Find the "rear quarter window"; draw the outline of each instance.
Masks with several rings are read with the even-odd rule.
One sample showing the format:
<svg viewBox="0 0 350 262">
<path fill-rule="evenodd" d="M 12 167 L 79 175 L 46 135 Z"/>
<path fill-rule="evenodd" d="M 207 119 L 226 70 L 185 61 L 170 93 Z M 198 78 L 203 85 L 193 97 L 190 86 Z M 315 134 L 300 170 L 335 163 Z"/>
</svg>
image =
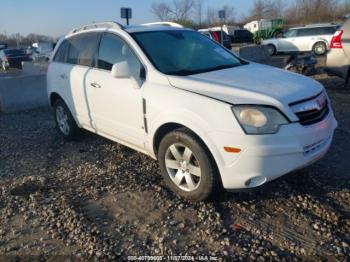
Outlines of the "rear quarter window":
<svg viewBox="0 0 350 262">
<path fill-rule="evenodd" d="M 71 38 L 67 40 L 69 42 L 67 59 L 67 63 L 85 66 L 89 66 L 90 67 L 95 65 L 96 55 L 99 38 L 99 33 L 87 33 L 85 34 L 79 35 Z"/>
<path fill-rule="evenodd" d="M 64 40 L 59 47 L 53 60 L 53 61 L 58 62 L 64 63 L 66 62 L 67 52 L 68 42 L 65 40 Z"/>
<path fill-rule="evenodd" d="M 323 28 L 319 28 L 319 30 L 318 30 L 320 35 L 333 35 L 335 33 L 336 29 L 336 27 L 321 27 Z"/>
</svg>

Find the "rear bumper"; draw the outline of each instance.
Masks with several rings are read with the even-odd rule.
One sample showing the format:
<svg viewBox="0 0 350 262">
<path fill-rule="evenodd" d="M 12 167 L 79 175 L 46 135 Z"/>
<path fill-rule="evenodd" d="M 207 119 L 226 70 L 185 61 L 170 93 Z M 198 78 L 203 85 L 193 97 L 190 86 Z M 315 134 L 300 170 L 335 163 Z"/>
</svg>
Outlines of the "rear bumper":
<svg viewBox="0 0 350 262">
<path fill-rule="evenodd" d="M 325 71 L 330 75 L 335 75 L 340 77 L 344 79 L 346 79 L 348 75 L 350 63 L 350 61 L 344 52 L 343 49 L 331 49 L 329 53 L 327 55 L 327 59 Z"/>
<path fill-rule="evenodd" d="M 241 148 L 243 149 L 239 154 L 235 154 L 223 152 L 221 157 L 224 157 L 225 164 L 219 167 L 224 188 L 229 189 L 245 189 L 257 187 L 288 173 L 307 166 L 315 162 L 324 156 L 330 147 L 333 137 L 333 133 L 338 124 L 331 111 L 327 118 L 316 124 L 306 127 L 299 124 L 295 123 L 282 127 L 278 134 L 270 135 L 260 135 L 262 136 L 245 135 L 233 138 L 226 134 L 221 133 L 211 134 L 212 138 L 222 142 L 219 143 Z"/>
</svg>

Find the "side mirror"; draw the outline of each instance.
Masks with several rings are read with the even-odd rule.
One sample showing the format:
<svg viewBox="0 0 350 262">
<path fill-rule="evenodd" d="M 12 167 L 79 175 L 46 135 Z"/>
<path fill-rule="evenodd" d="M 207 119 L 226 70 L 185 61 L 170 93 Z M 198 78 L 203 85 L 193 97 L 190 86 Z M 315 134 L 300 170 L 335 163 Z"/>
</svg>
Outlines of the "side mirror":
<svg viewBox="0 0 350 262">
<path fill-rule="evenodd" d="M 131 76 L 130 72 L 130 68 L 128 62 L 124 61 L 122 62 L 120 62 L 113 65 L 112 68 L 111 73 L 113 77 L 118 78 L 129 78 Z"/>
</svg>

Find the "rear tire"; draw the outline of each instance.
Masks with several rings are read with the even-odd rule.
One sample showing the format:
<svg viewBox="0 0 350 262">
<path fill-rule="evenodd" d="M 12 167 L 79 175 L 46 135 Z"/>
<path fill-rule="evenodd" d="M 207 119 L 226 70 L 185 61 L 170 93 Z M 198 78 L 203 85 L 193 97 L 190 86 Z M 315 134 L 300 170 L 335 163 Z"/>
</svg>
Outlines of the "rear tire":
<svg viewBox="0 0 350 262">
<path fill-rule="evenodd" d="M 325 43 L 323 42 L 319 42 L 315 43 L 312 49 L 313 53 L 317 55 L 318 56 L 320 56 L 326 54 L 327 50 L 327 47 Z"/>
<path fill-rule="evenodd" d="M 220 184 L 218 183 L 219 177 L 216 171 L 216 167 L 208 150 L 199 138 L 186 128 L 181 128 L 167 134 L 161 141 L 158 152 L 158 160 L 163 177 L 168 187 L 179 196 L 191 201 L 203 201 L 211 196 L 215 189 L 218 189 Z"/>
<path fill-rule="evenodd" d="M 61 135 L 67 140 L 73 140 L 77 138 L 80 133 L 80 130 L 75 121 L 70 111 L 64 101 L 60 99 L 59 99 L 57 100 L 56 100 L 53 106 L 54 110 L 54 116 L 56 124 L 56 127 Z"/>
<path fill-rule="evenodd" d="M 270 44 L 268 44 L 267 47 L 267 51 L 270 56 L 272 56 L 276 54 L 277 52 L 276 47 L 274 45 Z"/>
</svg>

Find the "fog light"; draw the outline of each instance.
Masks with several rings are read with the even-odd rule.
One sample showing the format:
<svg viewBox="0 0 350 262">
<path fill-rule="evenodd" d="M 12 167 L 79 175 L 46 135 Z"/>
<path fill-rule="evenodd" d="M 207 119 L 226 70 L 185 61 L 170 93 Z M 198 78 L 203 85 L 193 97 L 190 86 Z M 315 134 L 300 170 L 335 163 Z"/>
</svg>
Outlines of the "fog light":
<svg viewBox="0 0 350 262">
<path fill-rule="evenodd" d="M 245 181 L 245 186 L 248 187 L 255 187 L 259 186 L 263 184 L 267 181 L 267 178 L 263 176 L 257 176 L 252 178 L 251 178 Z"/>
</svg>

